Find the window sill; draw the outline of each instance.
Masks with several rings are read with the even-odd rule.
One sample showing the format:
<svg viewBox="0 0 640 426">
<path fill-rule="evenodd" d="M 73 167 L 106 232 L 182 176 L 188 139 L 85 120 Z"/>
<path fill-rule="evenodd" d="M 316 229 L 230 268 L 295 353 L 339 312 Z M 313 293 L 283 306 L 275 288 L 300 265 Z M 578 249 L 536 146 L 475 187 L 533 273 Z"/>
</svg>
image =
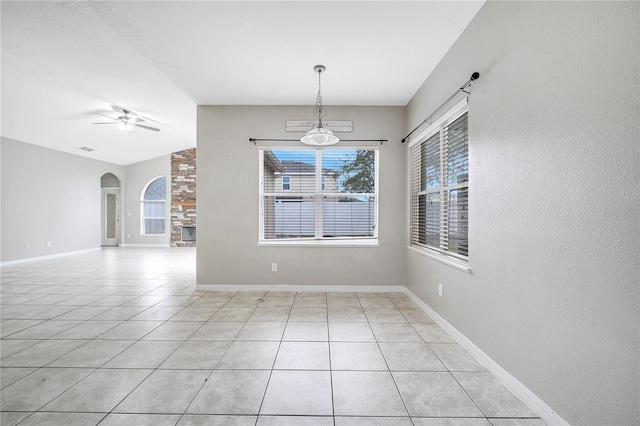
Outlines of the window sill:
<svg viewBox="0 0 640 426">
<path fill-rule="evenodd" d="M 359 247 L 364 248 L 379 247 L 378 238 L 374 239 L 350 240 L 294 240 L 262 241 L 258 242 L 258 246 L 263 247 Z"/>
<path fill-rule="evenodd" d="M 442 254 L 437 252 L 426 249 L 422 249 L 416 248 L 412 246 L 407 246 L 408 249 L 414 252 L 424 256 L 435 260 L 450 266 L 467 273 L 471 273 L 471 269 L 468 263 Z"/>
<path fill-rule="evenodd" d="M 164 233 L 162 234 L 140 234 L 141 237 L 161 237 L 169 235 L 165 233 Z"/>
</svg>

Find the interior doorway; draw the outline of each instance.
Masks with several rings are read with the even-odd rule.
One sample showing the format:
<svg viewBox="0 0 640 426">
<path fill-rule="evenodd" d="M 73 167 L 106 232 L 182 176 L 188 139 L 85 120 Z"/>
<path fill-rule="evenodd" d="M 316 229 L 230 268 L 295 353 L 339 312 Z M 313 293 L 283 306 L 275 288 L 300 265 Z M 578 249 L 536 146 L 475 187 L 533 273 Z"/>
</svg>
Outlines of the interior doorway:
<svg viewBox="0 0 640 426">
<path fill-rule="evenodd" d="M 101 178 L 101 246 L 118 246 L 121 242 L 120 198 L 120 180 L 114 175 L 110 173 L 106 173 Z"/>
</svg>

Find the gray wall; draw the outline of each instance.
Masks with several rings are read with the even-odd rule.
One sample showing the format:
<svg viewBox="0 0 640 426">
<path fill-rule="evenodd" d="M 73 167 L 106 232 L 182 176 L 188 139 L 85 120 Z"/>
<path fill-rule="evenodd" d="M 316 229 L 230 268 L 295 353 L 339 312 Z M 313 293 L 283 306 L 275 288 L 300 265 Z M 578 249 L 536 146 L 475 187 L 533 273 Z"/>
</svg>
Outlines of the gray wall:
<svg viewBox="0 0 640 426">
<path fill-rule="evenodd" d="M 402 168 L 404 151 L 399 141 L 402 136 L 404 107 L 328 107 L 327 120 L 353 120 L 353 133 L 340 133 L 340 137 L 351 139 L 390 139 L 380 148 L 380 175 L 379 248 L 279 247 L 258 247 L 258 148 L 248 141 L 249 137 L 264 138 L 293 138 L 303 136 L 298 133 L 285 133 L 285 120 L 298 120 L 308 118 L 312 113 L 312 107 L 228 106 L 198 106 L 198 227 L 197 284 L 252 284 L 257 285 L 280 284 L 311 285 L 403 285 L 403 261 L 405 205 L 403 195 L 405 178 Z M 271 272 L 271 262 L 278 262 L 278 272 Z"/>
<path fill-rule="evenodd" d="M 638 100 L 639 2 L 487 2 L 407 107 L 407 129 L 413 128 L 474 71 L 482 73 L 470 98 L 470 263 L 473 273 L 465 274 L 407 249 L 406 254 L 406 286 L 568 421 L 579 425 L 636 424 L 639 417 L 638 323 L 639 231 L 638 223 L 640 170 Z M 437 297 L 437 283 L 444 283 L 444 298 Z"/>
<path fill-rule="evenodd" d="M 125 227 L 123 245 L 164 245 L 166 246 L 170 244 L 170 202 L 171 164 L 170 155 L 168 155 L 141 162 L 128 165 L 124 167 L 125 173 L 125 206 L 124 221 Z M 166 176 L 166 192 L 165 217 L 167 218 L 166 225 L 166 233 L 163 235 L 141 235 L 140 213 L 140 202 L 143 190 L 150 181 L 159 176 Z"/>
<path fill-rule="evenodd" d="M 108 172 L 120 177 L 124 176 L 124 167 L 69 154 L 9 139 L 2 137 L 1 142 L 2 244 L 1 261 L 4 262 L 96 248 L 100 248 L 100 218 L 101 176 Z M 29 249 L 25 251 L 25 244 L 29 244 Z M 51 241 L 51 248 L 45 245 Z"/>
</svg>

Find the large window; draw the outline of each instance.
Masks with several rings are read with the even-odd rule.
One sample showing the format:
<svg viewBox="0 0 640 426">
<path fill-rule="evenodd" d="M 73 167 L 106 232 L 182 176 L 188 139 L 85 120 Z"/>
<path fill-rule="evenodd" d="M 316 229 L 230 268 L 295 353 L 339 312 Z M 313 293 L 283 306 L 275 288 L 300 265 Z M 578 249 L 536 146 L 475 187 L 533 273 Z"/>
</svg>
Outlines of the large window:
<svg viewBox="0 0 640 426">
<path fill-rule="evenodd" d="M 377 238 L 377 177 L 378 149 L 286 149 L 260 150 L 260 182 L 259 186 L 260 208 L 260 243 L 307 242 L 346 241 L 350 244 L 359 239 L 363 244 L 374 243 Z"/>
<path fill-rule="evenodd" d="M 468 154 L 468 126 L 466 102 L 463 102 L 431 126 L 410 144 L 410 209 L 411 219 L 410 242 L 412 247 L 422 249 L 464 262 L 468 259 L 469 179 Z"/>
<path fill-rule="evenodd" d="M 148 235 L 164 235 L 166 219 L 165 214 L 166 192 L 166 180 L 165 175 L 154 179 L 149 182 L 142 191 L 141 202 L 141 234 Z"/>
</svg>

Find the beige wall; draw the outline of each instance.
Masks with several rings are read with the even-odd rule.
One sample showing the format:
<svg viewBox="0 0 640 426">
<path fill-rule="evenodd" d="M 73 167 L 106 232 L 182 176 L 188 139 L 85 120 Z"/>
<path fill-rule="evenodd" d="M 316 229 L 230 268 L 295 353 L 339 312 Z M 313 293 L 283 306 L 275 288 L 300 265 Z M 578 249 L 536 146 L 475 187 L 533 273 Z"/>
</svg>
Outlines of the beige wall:
<svg viewBox="0 0 640 426">
<path fill-rule="evenodd" d="M 406 250 L 406 285 L 418 296 L 572 425 L 636 425 L 640 417 L 638 353 L 639 323 L 639 190 L 640 175 L 638 98 L 639 2 L 491 2 L 484 6 L 413 99 L 407 109 L 407 129 L 412 129 L 475 70 L 481 73 L 469 101 L 470 167 L 470 275 Z M 444 298 L 437 297 L 438 283 L 444 284 Z"/>
<path fill-rule="evenodd" d="M 5 138 L 1 138 L 2 240 L 2 262 L 5 262 L 99 248 L 101 243 L 100 219 L 101 215 L 101 176 L 109 172 L 122 179 L 124 172 L 124 167 Z M 30 247 L 25 249 L 25 243 Z"/>
<path fill-rule="evenodd" d="M 403 261 L 405 204 L 403 197 L 405 178 L 402 168 L 404 151 L 400 141 L 403 129 L 404 107 L 328 107 L 327 120 L 354 120 L 354 133 L 339 135 L 346 139 L 390 139 L 380 147 L 380 189 L 379 236 L 380 248 L 258 247 L 258 147 L 249 142 L 248 138 L 294 138 L 302 135 L 284 132 L 285 121 L 311 115 L 313 107 L 259 106 L 199 106 L 198 111 L 198 229 L 197 278 L 198 284 L 247 284 L 260 285 L 281 284 L 304 285 L 403 285 Z M 278 272 L 271 272 L 271 262 L 278 262 Z"/>
</svg>

